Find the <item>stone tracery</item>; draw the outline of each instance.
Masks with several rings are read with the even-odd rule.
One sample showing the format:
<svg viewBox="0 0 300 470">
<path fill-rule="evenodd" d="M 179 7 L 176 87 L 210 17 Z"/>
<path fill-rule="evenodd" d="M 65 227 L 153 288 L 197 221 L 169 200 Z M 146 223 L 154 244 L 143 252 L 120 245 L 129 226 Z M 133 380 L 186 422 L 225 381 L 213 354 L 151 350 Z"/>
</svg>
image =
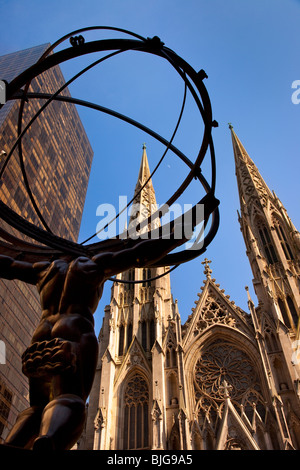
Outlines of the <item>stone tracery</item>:
<svg viewBox="0 0 300 470">
<path fill-rule="evenodd" d="M 126 388 L 124 396 L 125 415 L 124 424 L 124 449 L 142 449 L 148 447 L 149 435 L 148 425 L 149 399 L 149 389 L 146 380 L 139 374 L 135 374 L 129 381 Z"/>
<path fill-rule="evenodd" d="M 257 377 L 250 358 L 242 351 L 233 347 L 231 343 L 217 340 L 203 353 L 196 363 L 195 367 L 194 378 L 196 397 L 204 394 L 216 400 L 221 400 L 224 398 L 220 387 L 225 379 L 232 387 L 231 396 L 234 400 L 240 398 L 250 387 L 257 386 Z"/>
<path fill-rule="evenodd" d="M 195 364 L 193 378 L 194 382 L 195 410 L 194 414 L 203 444 L 206 449 L 210 448 L 206 438 L 208 432 L 215 442 L 224 414 L 226 399 L 228 397 L 242 420 L 256 432 L 261 425 L 264 430 L 267 410 L 266 403 L 263 397 L 259 378 L 255 365 L 247 353 L 228 341 L 217 339 L 205 348 Z M 193 434 L 195 448 L 201 448 L 197 444 L 195 435 Z M 239 445 L 233 448 L 245 448 L 239 440 Z M 263 449 L 265 445 L 262 438 L 261 445 Z M 233 437 L 228 434 L 228 440 Z"/>
<path fill-rule="evenodd" d="M 203 308 L 201 317 L 196 324 L 194 331 L 195 336 L 208 327 L 213 325 L 217 323 L 222 324 L 233 327 L 236 325 L 236 320 L 222 303 L 221 301 L 217 300 L 214 297 L 210 296 L 207 299 L 206 304 Z"/>
</svg>

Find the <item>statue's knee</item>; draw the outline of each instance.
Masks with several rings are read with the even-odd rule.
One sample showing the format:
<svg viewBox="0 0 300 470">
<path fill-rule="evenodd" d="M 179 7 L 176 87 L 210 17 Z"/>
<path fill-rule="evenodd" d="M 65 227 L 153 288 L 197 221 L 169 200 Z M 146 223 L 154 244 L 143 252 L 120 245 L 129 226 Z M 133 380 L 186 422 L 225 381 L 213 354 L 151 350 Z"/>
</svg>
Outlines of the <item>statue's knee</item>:
<svg viewBox="0 0 300 470">
<path fill-rule="evenodd" d="M 85 402 L 83 399 L 76 395 L 70 394 L 65 394 L 57 397 L 50 401 L 44 409 L 44 415 L 47 411 L 51 411 L 54 407 L 63 407 L 75 412 L 75 410 L 78 414 L 85 413 Z"/>
<path fill-rule="evenodd" d="M 55 447 L 54 442 L 52 438 L 48 436 L 41 436 L 36 439 L 33 444 L 33 450 L 38 451 L 54 451 L 55 449 Z"/>
<path fill-rule="evenodd" d="M 33 406 L 21 411 L 18 416 L 14 427 L 18 427 L 23 426 L 23 425 L 28 423 L 28 425 L 34 426 L 39 425 L 43 411 L 43 407 Z"/>
<path fill-rule="evenodd" d="M 85 402 L 79 396 L 68 394 L 70 395 L 61 395 L 52 400 L 45 408 L 42 418 L 41 434 L 48 434 L 54 432 L 59 429 L 66 429 L 70 432 L 81 429 L 85 422 L 86 410 Z"/>
<path fill-rule="evenodd" d="M 19 414 L 17 418 L 16 422 L 5 440 L 5 444 L 12 445 L 19 447 L 25 447 L 38 435 L 40 426 L 43 407 L 32 406 L 26 409 Z"/>
<path fill-rule="evenodd" d="M 44 410 L 39 436 L 34 445 L 33 449 L 49 449 L 66 450 L 71 448 L 78 439 L 82 433 L 85 421 L 85 411 L 86 409 L 84 400 L 75 395 L 67 394 L 69 395 L 60 395 L 47 404 Z"/>
</svg>

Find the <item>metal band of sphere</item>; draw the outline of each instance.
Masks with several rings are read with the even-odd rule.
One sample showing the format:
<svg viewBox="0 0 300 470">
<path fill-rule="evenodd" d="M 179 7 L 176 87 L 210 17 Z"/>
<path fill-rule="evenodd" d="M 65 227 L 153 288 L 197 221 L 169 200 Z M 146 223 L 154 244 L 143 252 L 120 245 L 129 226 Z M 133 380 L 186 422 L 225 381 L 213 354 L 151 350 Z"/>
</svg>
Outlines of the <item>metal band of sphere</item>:
<svg viewBox="0 0 300 470">
<path fill-rule="evenodd" d="M 205 75 L 204 71 L 197 72 L 173 51 L 165 47 L 159 38 L 147 39 L 124 30 L 116 28 L 97 27 L 80 29 L 76 33 L 96 29 L 109 29 L 124 32 L 133 36 L 138 39 L 107 39 L 89 42 L 82 41 L 73 41 L 73 47 L 48 55 L 59 43 L 75 34 L 70 33 L 50 47 L 38 62 L 15 78 L 7 87 L 7 99 L 21 99 L 20 116 L 18 129 L 19 135 L 15 144 L 14 149 L 18 144 L 21 150 L 21 140 L 27 129 L 21 131 L 21 125 L 24 100 L 31 98 L 44 98 L 48 100 L 47 104 L 53 100 L 70 102 L 91 108 L 114 116 L 144 131 L 165 145 L 177 155 L 190 169 L 189 174 L 178 189 L 167 201 L 166 205 L 172 205 L 189 185 L 193 178 L 198 179 L 207 194 L 198 203 L 205 203 L 205 214 L 204 221 L 205 227 L 211 215 L 212 219 L 210 230 L 204 238 L 204 242 L 199 250 L 187 250 L 167 255 L 158 263 L 152 266 L 177 265 L 195 258 L 204 252 L 218 230 L 219 221 L 218 202 L 214 196 L 215 186 L 215 159 L 211 131 L 215 124 L 212 120 L 212 113 L 209 97 L 203 82 Z M 43 93 L 27 93 L 31 80 L 49 68 L 76 57 L 95 52 L 104 51 L 116 51 L 120 53 L 129 50 L 134 50 L 154 54 L 167 60 L 181 76 L 194 99 L 204 122 L 204 133 L 198 156 L 193 164 L 185 155 L 168 141 L 147 127 L 117 112 L 90 102 L 62 96 L 57 93 L 50 95 Z M 50 257 L 67 254 L 71 257 L 83 255 L 90 256 L 105 250 L 117 251 L 125 247 L 133 246 L 139 241 L 119 238 L 106 240 L 85 246 L 66 240 L 38 227 L 22 218 L 11 209 L 0 201 L 0 217 L 6 222 L 21 232 L 49 247 L 26 244 L 26 248 L 19 239 L 19 246 L 12 247 L 10 243 L 0 242 L 3 251 L 19 251 L 22 258 L 35 259 L 41 254 L 46 254 Z M 200 166 L 209 147 L 211 157 L 212 181 L 210 186 L 202 174 Z M 9 235 L 2 230 L 3 238 L 9 241 Z"/>
</svg>

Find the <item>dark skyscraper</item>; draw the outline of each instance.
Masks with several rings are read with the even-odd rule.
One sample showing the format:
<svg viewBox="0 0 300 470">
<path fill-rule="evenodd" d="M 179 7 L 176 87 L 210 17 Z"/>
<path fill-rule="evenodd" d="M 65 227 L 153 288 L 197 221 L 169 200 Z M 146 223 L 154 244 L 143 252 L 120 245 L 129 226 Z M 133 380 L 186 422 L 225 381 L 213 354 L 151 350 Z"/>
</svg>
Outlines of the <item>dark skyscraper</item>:
<svg viewBox="0 0 300 470">
<path fill-rule="evenodd" d="M 76 242 L 78 236 L 93 156 L 93 152 L 75 105 L 61 102 L 52 102 L 32 125 L 22 140 L 24 164 L 31 191 L 36 201 L 40 211 L 48 226 L 55 234 Z M 21 355 L 30 342 L 31 336 L 40 316 L 40 304 L 36 288 L 18 281 L 5 281 L 0 278 L 0 339 L 5 346 L 5 364 L 0 364 L 0 442 L 4 439 L 15 420 L 18 413 L 28 405 L 28 382 L 21 370 Z M 0 199 L 21 216 L 41 227 L 41 223 L 35 211 L 26 191 L 20 166 L 17 148 L 13 154 L 0 182 Z M 49 43 L 0 57 L 0 78 L 9 82 L 24 70 L 35 63 L 48 48 Z M 7 102 L 0 111 L 0 154 L 3 150 L 8 154 L 17 136 L 17 128 L 19 109 L 19 100 Z M 36 92 L 55 93 L 65 82 L 59 66 L 55 66 L 34 79 L 31 83 L 29 91 Z M 42 105 L 40 100 L 30 100 L 25 104 L 23 128 Z M 61 93 L 70 96 L 67 88 Z M 12 234 L 13 229 L 6 227 Z M 4 161 L 0 161 L 0 169 Z"/>
</svg>

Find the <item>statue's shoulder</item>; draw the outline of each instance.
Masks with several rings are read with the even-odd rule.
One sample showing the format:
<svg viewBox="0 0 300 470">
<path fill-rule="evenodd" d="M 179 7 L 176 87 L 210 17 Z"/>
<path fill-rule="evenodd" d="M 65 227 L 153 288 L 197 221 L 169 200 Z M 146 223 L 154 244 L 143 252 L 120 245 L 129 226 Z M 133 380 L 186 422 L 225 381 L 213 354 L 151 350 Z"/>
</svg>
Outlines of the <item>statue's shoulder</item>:
<svg viewBox="0 0 300 470">
<path fill-rule="evenodd" d="M 38 275 L 42 275 L 42 277 L 45 273 L 54 272 L 66 272 L 68 268 L 69 264 L 66 260 L 61 259 L 57 259 L 53 261 L 42 261 L 34 263 L 33 268 Z"/>
<path fill-rule="evenodd" d="M 50 261 L 40 261 L 33 264 L 33 269 L 37 271 L 38 272 L 42 271 L 50 267 L 51 263 Z"/>
</svg>

